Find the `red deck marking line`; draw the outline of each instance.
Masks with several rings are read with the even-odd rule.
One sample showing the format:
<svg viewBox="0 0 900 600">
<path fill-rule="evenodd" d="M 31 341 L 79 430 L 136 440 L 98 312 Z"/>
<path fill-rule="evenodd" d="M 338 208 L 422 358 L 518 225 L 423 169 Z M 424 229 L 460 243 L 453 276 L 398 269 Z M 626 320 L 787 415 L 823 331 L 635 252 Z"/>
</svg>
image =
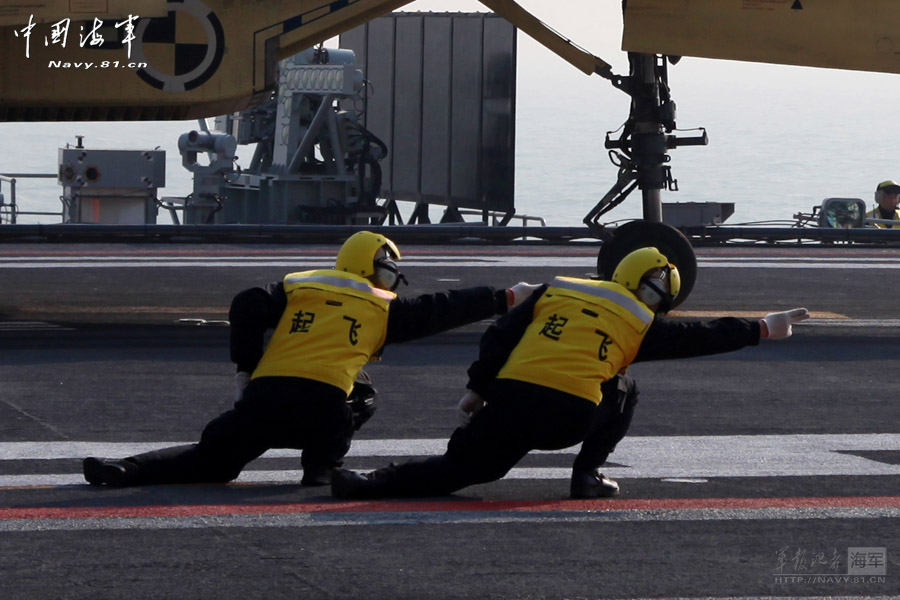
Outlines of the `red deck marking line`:
<svg viewBox="0 0 900 600">
<path fill-rule="evenodd" d="M 167 257 L 190 256 L 210 256 L 241 257 L 258 255 L 265 256 L 303 257 L 313 256 L 334 257 L 335 251 L 329 249 L 275 249 L 220 250 L 214 249 L 180 249 L 172 250 L 162 249 L 140 250 L 127 249 L 115 250 L 6 250 L 0 251 L 0 257 L 32 256 L 54 258 L 52 257 L 120 257 L 124 258 L 137 256 L 144 257 L 163 256 Z"/>
<path fill-rule="evenodd" d="M 289 249 L 282 248 L 229 250 L 209 249 L 161 249 L 139 250 L 132 249 L 110 250 L 95 249 L 87 250 L 0 250 L 0 257 L 32 256 L 45 257 L 103 257 L 164 256 L 168 257 L 189 256 L 245 257 L 252 256 L 279 256 L 287 258 L 320 257 L 334 258 L 335 251 L 329 248 L 311 249 L 293 247 Z M 520 256 L 596 256 L 597 252 L 596 248 L 576 248 L 564 247 L 533 249 L 521 249 L 506 247 L 482 247 L 452 248 L 437 250 L 425 248 L 402 250 L 404 257 L 430 257 L 483 255 Z"/>
<path fill-rule="evenodd" d="M 95 507 L 42 507 L 0 508 L 0 520 L 23 519 L 133 518 L 265 514 L 363 513 L 434 512 L 537 512 L 598 512 L 630 510 L 753 509 L 789 508 L 900 508 L 900 496 L 873 496 L 866 497 L 728 498 L 642 499 L 563 500 L 551 501 L 370 501 L 311 503 L 229 505 L 119 506 Z"/>
</svg>

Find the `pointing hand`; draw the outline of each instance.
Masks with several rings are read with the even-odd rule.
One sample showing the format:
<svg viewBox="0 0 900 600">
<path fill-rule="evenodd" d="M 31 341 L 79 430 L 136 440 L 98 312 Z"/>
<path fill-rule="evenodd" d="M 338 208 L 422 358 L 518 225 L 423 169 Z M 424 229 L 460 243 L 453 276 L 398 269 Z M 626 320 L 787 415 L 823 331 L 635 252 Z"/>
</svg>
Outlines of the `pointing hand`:
<svg viewBox="0 0 900 600">
<path fill-rule="evenodd" d="M 788 311 L 769 313 L 760 321 L 762 337 L 773 339 L 783 339 L 792 336 L 792 325 L 799 322 L 810 318 L 810 314 L 806 308 L 796 308 Z"/>
</svg>

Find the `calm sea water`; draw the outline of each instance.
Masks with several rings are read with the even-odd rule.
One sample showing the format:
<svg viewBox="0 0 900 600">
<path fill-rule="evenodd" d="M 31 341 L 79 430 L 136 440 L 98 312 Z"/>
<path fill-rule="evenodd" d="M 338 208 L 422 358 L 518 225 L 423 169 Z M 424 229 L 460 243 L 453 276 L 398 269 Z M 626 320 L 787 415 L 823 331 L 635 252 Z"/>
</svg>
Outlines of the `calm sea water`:
<svg viewBox="0 0 900 600">
<path fill-rule="evenodd" d="M 900 167 L 896 155 L 900 120 L 895 103 L 900 89 L 899 76 L 685 59 L 670 70 L 670 82 L 678 109 L 678 128 L 706 127 L 710 146 L 680 148 L 671 152 L 673 172 L 681 191 L 662 195 L 669 202 L 732 201 L 737 207 L 728 224 L 764 221 L 789 221 L 796 212 L 808 212 L 824 198 L 834 196 L 863 198 L 869 204 L 877 181 L 900 178 Z M 579 226 L 583 217 L 614 183 L 617 170 L 609 161 L 603 145 L 606 132 L 617 129 L 628 115 L 629 99 L 603 79 L 585 76 L 566 65 L 524 64 L 520 61 L 517 105 L 516 202 L 518 213 L 544 217 L 549 226 Z M 0 173 L 56 172 L 57 149 L 83 134 L 88 148 L 145 149 L 159 147 L 167 151 L 167 184 L 159 195 L 184 196 L 191 191 L 190 174 L 183 170 L 176 143 L 180 134 L 198 127 L 196 121 L 139 123 L 0 123 Z M 22 210 L 58 211 L 60 188 L 52 181 L 19 181 L 18 200 Z M 605 216 L 605 221 L 641 217 L 640 195 L 634 193 L 624 204 Z M 59 222 L 53 217 L 21 217 L 20 222 Z M 253 151 L 239 149 L 240 163 L 248 164 Z"/>
</svg>

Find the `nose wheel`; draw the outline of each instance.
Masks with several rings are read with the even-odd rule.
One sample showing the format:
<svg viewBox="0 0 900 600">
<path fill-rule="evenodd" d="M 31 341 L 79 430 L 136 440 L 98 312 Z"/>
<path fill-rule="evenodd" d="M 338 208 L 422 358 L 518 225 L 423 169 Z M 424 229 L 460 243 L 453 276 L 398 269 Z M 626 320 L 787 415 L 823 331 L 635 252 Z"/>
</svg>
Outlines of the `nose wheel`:
<svg viewBox="0 0 900 600">
<path fill-rule="evenodd" d="M 597 273 L 603 279 L 610 279 L 620 261 L 629 253 L 643 247 L 656 247 L 673 264 L 677 267 L 681 277 L 681 291 L 674 300 L 673 307 L 679 306 L 687 299 L 696 281 L 697 269 L 696 257 L 690 242 L 680 231 L 669 225 L 659 222 L 636 220 L 627 223 L 615 229 L 610 240 L 604 243 L 598 254 Z"/>
</svg>

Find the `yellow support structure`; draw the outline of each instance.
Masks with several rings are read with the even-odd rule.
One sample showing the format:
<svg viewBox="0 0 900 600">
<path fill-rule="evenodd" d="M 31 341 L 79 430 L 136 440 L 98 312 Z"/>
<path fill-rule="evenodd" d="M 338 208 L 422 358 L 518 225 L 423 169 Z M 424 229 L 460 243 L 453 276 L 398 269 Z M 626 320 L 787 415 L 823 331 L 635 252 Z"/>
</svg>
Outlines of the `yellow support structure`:
<svg viewBox="0 0 900 600">
<path fill-rule="evenodd" d="M 623 50 L 632 52 L 722 59 L 867 71 L 900 73 L 900 4 L 895 0 L 628 0 L 624 18 Z"/>
<path fill-rule="evenodd" d="M 483 4 L 510 22 L 531 37 L 575 67 L 588 75 L 597 73 L 608 78 L 611 74 L 611 66 L 601 59 L 582 49 L 547 26 L 513 0 L 478 0 Z"/>
</svg>

